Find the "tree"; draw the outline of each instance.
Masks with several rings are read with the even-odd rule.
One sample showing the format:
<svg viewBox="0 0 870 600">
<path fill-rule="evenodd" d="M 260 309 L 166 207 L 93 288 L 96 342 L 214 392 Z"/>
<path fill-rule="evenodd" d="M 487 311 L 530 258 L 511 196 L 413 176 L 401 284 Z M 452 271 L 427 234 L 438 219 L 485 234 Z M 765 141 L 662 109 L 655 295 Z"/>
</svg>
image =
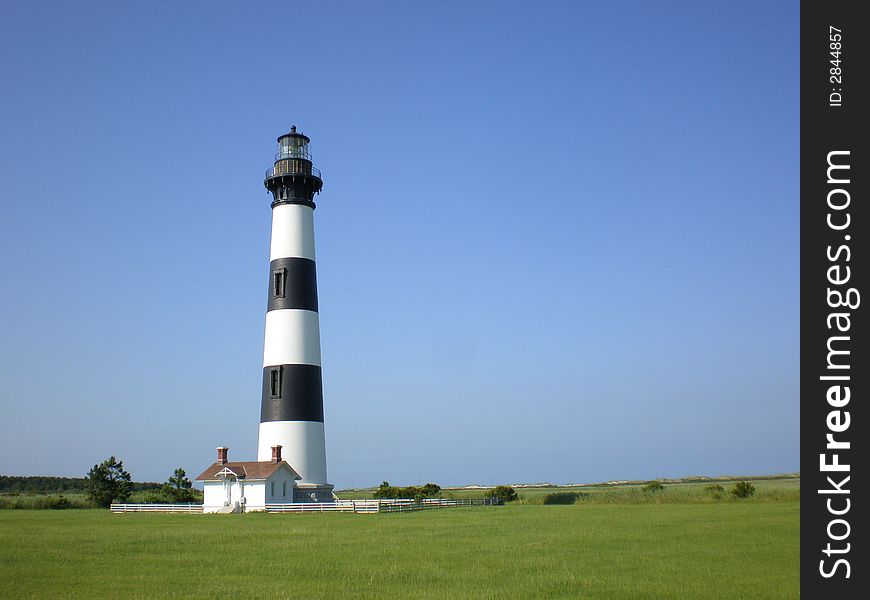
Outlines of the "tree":
<svg viewBox="0 0 870 600">
<path fill-rule="evenodd" d="M 124 470 L 122 462 L 111 456 L 110 458 L 92 467 L 87 474 L 85 487 L 88 499 L 101 507 L 109 507 L 112 502 L 124 502 L 129 499 L 131 492 L 131 475 Z"/>
<path fill-rule="evenodd" d="M 506 502 L 514 501 L 518 499 L 518 493 L 510 486 L 500 485 L 488 490 L 485 494 L 485 498 L 496 498 Z"/>
<path fill-rule="evenodd" d="M 173 502 L 193 502 L 196 497 L 192 488 L 192 482 L 187 478 L 186 473 L 183 468 L 178 467 L 165 485 L 163 485 L 162 493 Z"/>
</svg>

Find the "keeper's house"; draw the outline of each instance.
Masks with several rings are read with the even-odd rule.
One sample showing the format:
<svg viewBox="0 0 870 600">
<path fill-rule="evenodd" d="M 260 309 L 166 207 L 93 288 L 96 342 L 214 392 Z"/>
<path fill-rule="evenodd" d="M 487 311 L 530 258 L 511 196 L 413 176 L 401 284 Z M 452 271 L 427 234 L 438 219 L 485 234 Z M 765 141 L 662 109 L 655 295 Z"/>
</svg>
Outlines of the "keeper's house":
<svg viewBox="0 0 870 600">
<path fill-rule="evenodd" d="M 296 482 L 302 478 L 288 463 L 281 458 L 281 445 L 272 447 L 272 461 L 228 462 L 228 448 L 222 447 L 217 448 L 218 460 L 195 479 L 204 483 L 203 513 L 225 512 L 238 512 L 264 510 L 267 503 L 287 503 L 294 502 Z"/>
</svg>

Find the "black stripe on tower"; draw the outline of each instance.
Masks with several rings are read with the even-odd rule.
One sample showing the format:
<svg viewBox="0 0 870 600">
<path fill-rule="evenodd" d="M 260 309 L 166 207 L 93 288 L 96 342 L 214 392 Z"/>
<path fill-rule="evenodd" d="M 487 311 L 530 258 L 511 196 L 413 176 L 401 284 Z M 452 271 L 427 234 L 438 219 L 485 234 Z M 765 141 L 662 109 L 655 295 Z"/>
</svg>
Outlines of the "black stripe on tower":
<svg viewBox="0 0 870 600">
<path fill-rule="evenodd" d="M 314 421 L 323 422 L 322 381 L 321 367 L 312 365 L 296 364 L 265 366 L 263 373 L 263 386 L 260 422 L 277 421 Z"/>
<path fill-rule="evenodd" d="M 279 258 L 270 262 L 270 277 L 268 303 L 267 311 L 283 309 L 302 309 L 317 312 L 318 308 L 316 274 L 316 265 L 314 261 L 306 258 L 292 258 Z"/>
</svg>

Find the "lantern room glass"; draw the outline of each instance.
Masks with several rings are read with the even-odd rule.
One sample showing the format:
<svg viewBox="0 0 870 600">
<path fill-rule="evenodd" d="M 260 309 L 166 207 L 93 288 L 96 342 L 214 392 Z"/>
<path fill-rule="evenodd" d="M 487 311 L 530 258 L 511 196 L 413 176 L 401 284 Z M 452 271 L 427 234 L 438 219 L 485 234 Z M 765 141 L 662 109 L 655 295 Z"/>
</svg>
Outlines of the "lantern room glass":
<svg viewBox="0 0 870 600">
<path fill-rule="evenodd" d="M 290 135 L 279 138 L 278 142 L 279 146 L 276 156 L 276 160 L 289 159 L 305 159 L 310 160 L 310 156 L 308 146 L 308 140 L 301 135 Z"/>
</svg>

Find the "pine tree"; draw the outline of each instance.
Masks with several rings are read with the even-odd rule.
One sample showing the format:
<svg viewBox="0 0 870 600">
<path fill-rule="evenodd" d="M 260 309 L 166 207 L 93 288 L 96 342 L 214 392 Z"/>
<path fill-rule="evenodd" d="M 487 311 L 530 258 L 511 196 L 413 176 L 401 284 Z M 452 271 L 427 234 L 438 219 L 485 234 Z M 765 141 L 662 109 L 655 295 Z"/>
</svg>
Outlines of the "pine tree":
<svg viewBox="0 0 870 600">
<path fill-rule="evenodd" d="M 87 474 L 86 487 L 86 493 L 88 498 L 100 507 L 109 507 L 112 502 L 124 502 L 129 499 L 131 492 L 131 475 L 123 469 L 123 463 L 113 456 L 101 463 L 93 466 Z"/>
<path fill-rule="evenodd" d="M 192 502 L 195 498 L 192 486 L 192 482 L 187 478 L 186 473 L 183 468 L 177 468 L 164 486 L 164 490 L 167 496 L 175 502 Z"/>
</svg>

